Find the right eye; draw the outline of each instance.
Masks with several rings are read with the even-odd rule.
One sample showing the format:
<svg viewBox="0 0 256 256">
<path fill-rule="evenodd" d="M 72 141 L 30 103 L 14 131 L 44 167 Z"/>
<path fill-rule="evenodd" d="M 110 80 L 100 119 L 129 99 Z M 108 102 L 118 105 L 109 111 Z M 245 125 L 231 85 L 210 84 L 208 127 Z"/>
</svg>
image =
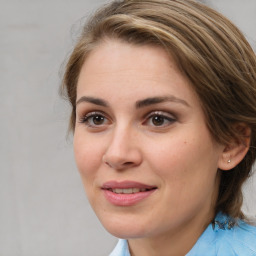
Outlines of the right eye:
<svg viewBox="0 0 256 256">
<path fill-rule="evenodd" d="M 109 123 L 108 117 L 107 119 L 104 114 L 100 112 L 91 112 L 87 114 L 80 119 L 80 123 L 82 123 L 89 127 L 95 128 L 103 126 Z"/>
</svg>

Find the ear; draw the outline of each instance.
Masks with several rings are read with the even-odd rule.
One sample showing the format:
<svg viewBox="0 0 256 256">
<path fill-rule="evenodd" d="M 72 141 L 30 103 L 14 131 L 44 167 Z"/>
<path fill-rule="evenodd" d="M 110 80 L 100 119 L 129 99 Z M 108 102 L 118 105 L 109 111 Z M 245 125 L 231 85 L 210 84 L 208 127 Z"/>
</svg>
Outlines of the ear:
<svg viewBox="0 0 256 256">
<path fill-rule="evenodd" d="M 249 149 L 250 144 L 251 130 L 246 124 L 241 123 L 237 124 L 236 124 L 234 128 L 235 128 L 240 136 L 239 140 L 235 139 L 231 141 L 228 145 L 225 146 L 223 151 L 219 159 L 218 164 L 218 168 L 222 170 L 230 170 L 239 164 L 243 159 L 247 153 Z"/>
</svg>

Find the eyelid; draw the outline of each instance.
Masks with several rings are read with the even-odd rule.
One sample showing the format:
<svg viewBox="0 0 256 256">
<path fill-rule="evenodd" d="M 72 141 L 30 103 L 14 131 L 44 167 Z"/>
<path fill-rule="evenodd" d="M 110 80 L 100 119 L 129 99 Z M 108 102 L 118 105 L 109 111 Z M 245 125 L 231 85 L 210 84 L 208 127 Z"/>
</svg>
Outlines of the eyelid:
<svg viewBox="0 0 256 256">
<path fill-rule="evenodd" d="M 85 118 L 88 118 L 95 115 L 101 115 L 105 116 L 104 113 L 103 113 L 100 111 L 90 111 L 90 112 L 83 114 L 80 115 L 79 120 L 80 121 L 82 122 Z"/>
<path fill-rule="evenodd" d="M 176 120 L 176 118 L 173 114 L 169 113 L 166 111 L 156 110 L 158 111 L 152 111 L 146 115 L 145 114 L 145 119 L 149 118 L 154 115 L 157 115 L 171 118 L 172 119 Z"/>
<path fill-rule="evenodd" d="M 90 111 L 85 114 L 81 115 L 81 117 L 79 117 L 79 123 L 85 124 L 88 127 L 95 128 L 93 127 L 97 128 L 98 126 L 98 128 L 105 125 L 105 123 L 101 125 L 91 125 L 89 122 L 89 118 L 93 117 L 98 115 L 103 117 L 110 122 L 111 120 L 107 114 L 105 112 L 101 111 Z"/>
<path fill-rule="evenodd" d="M 177 121 L 177 118 L 172 114 L 166 111 L 161 111 L 157 110 L 159 111 L 153 111 L 146 115 L 143 122 L 143 125 L 146 125 L 151 126 L 158 129 L 165 128 L 166 128 L 172 124 L 173 123 Z M 159 125 L 159 126 L 151 124 L 149 124 L 151 118 L 155 116 L 159 116 L 164 118 L 166 123 L 167 122 L 168 122 L 167 124 Z"/>
</svg>

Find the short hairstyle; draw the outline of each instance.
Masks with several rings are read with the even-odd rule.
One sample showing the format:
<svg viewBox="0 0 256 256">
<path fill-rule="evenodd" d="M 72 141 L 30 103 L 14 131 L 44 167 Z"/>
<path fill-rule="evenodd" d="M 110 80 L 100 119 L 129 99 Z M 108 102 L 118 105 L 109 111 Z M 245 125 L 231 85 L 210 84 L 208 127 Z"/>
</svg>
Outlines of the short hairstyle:
<svg viewBox="0 0 256 256">
<path fill-rule="evenodd" d="M 89 53 L 105 39 L 118 39 L 134 45 L 156 45 L 164 48 L 169 55 L 174 59 L 176 64 L 182 72 L 191 82 L 193 88 L 199 97 L 202 108 L 204 112 L 207 126 L 213 138 L 220 143 L 227 144 L 235 140 L 241 141 L 243 136 L 234 126 L 238 123 L 243 123 L 251 129 L 249 150 L 244 158 L 236 167 L 229 171 L 219 171 L 221 175 L 218 198 L 216 203 L 215 212 L 221 211 L 234 217 L 244 218 L 241 208 L 243 199 L 242 192 L 242 185 L 251 173 L 256 154 L 256 57 L 251 47 L 237 27 L 226 18 L 214 10 L 202 4 L 192 0 L 122 0 L 112 2 L 104 6 L 93 15 L 84 26 L 82 33 L 67 63 L 61 90 L 67 97 L 72 106 L 72 111 L 70 121 L 70 130 L 74 131 L 76 118 L 76 87 L 81 68 Z"/>
</svg>

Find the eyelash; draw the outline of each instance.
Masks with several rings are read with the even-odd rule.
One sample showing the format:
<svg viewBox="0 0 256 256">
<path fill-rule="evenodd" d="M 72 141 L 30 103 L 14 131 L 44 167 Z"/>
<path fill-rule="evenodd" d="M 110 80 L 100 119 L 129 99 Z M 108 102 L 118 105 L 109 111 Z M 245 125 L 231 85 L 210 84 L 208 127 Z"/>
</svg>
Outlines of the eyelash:
<svg viewBox="0 0 256 256">
<path fill-rule="evenodd" d="M 95 111 L 94 112 L 90 112 L 81 118 L 80 118 L 79 122 L 84 124 L 89 127 L 93 127 L 91 128 L 102 126 L 102 124 L 100 125 L 94 124 L 90 122 L 93 122 L 93 118 L 98 117 L 104 118 L 105 120 L 108 119 L 104 113 Z"/>
<path fill-rule="evenodd" d="M 170 117 L 170 114 L 163 111 L 154 111 L 152 112 L 151 112 L 147 115 L 144 118 L 145 121 L 143 121 L 142 125 L 148 125 L 150 121 L 151 122 L 150 126 L 155 127 L 162 128 L 166 127 L 170 125 L 176 121 L 176 118 L 171 115 Z M 105 125 L 107 120 L 111 120 L 107 117 L 106 118 L 106 114 L 102 112 L 94 111 L 95 112 L 90 112 L 81 118 L 80 117 L 79 123 L 82 123 L 86 125 L 87 127 L 92 128 L 99 128 Z M 164 123 L 159 125 L 153 124 L 153 119 L 151 119 L 155 117 L 160 118 L 160 122 L 161 121 L 165 122 Z M 100 124 L 96 125 L 98 124 L 93 123 L 93 118 L 95 118 L 99 116 L 104 123 Z M 154 121 L 159 121 L 157 119 Z"/>
<path fill-rule="evenodd" d="M 160 118 L 160 120 L 165 122 L 164 126 L 163 124 L 157 125 L 151 124 L 151 126 L 155 127 L 162 128 L 166 127 L 170 125 L 176 121 L 176 118 L 171 115 L 168 113 L 161 111 L 155 111 L 153 112 L 152 112 L 145 117 L 145 122 L 144 120 L 143 125 L 148 123 L 151 119 L 151 122 L 153 122 L 153 120 L 152 118 L 156 117 Z M 155 121 L 157 121 L 156 119 Z"/>
</svg>

